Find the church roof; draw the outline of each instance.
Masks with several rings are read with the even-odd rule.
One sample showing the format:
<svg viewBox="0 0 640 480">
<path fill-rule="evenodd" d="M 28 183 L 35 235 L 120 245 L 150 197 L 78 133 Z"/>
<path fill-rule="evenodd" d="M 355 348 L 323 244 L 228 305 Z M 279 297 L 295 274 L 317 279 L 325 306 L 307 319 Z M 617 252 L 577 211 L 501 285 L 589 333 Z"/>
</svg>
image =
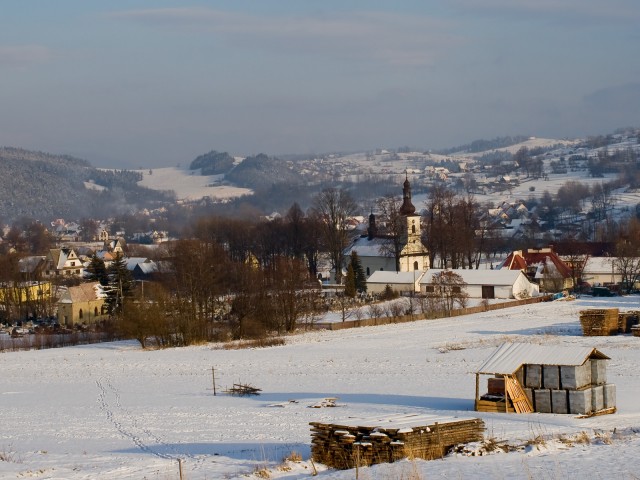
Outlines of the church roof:
<svg viewBox="0 0 640 480">
<path fill-rule="evenodd" d="M 362 236 L 357 238 L 347 250 L 344 255 L 348 256 L 355 250 L 360 257 L 393 257 L 390 253 L 386 252 L 383 246 L 387 240 L 383 238 L 375 237 L 370 239 L 366 236 Z"/>
</svg>

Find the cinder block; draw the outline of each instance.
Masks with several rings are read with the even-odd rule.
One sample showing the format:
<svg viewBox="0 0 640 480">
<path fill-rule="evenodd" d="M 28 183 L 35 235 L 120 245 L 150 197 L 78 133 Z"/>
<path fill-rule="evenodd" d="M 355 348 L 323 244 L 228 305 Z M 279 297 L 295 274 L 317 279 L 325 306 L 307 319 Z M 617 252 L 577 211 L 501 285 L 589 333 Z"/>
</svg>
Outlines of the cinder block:
<svg viewBox="0 0 640 480">
<path fill-rule="evenodd" d="M 526 368 L 525 378 L 525 387 L 537 389 L 541 388 L 542 384 L 542 365 L 528 364 L 524 367 Z"/>
<path fill-rule="evenodd" d="M 559 390 L 551 390 L 552 413 L 565 414 L 569 413 L 568 406 L 568 390 Z"/>
<path fill-rule="evenodd" d="M 529 388 L 523 388 L 523 390 L 528 399 L 530 403 L 533 406 L 533 410 L 536 411 L 535 403 L 534 400 L 533 389 Z"/>
<path fill-rule="evenodd" d="M 545 389 L 549 389 L 556 390 L 560 388 L 560 377 L 559 366 L 555 365 L 545 365 L 542 367 L 543 375 L 543 385 L 542 385 Z"/>
<path fill-rule="evenodd" d="M 591 363 L 588 361 L 579 366 L 565 366 L 567 365 L 560 366 L 561 384 L 562 388 L 571 390 L 578 389 L 591 385 Z"/>
<path fill-rule="evenodd" d="M 616 388 L 615 384 L 603 384 L 604 396 L 604 408 L 612 408 L 616 407 Z"/>
<path fill-rule="evenodd" d="M 535 401 L 536 411 L 542 413 L 551 413 L 551 399 L 550 390 L 546 389 L 539 389 L 534 391 L 534 397 Z"/>
<path fill-rule="evenodd" d="M 598 386 L 591 386 L 592 396 L 592 407 L 595 412 L 604 409 L 604 388 L 603 384 Z"/>
<path fill-rule="evenodd" d="M 607 360 L 603 359 L 591 359 L 591 383 L 595 385 L 601 385 L 606 384 L 607 380 L 606 372 Z"/>
<path fill-rule="evenodd" d="M 568 390 L 569 398 L 569 413 L 574 414 L 590 414 L 592 411 L 592 395 L 591 388 L 580 390 Z"/>
</svg>

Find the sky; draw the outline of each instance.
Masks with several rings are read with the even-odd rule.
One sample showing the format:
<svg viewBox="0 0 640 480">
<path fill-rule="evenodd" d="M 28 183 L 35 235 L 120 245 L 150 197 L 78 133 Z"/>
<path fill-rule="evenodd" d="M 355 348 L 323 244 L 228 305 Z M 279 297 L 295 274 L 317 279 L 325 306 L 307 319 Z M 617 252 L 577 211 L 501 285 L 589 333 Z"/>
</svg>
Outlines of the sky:
<svg viewBox="0 0 640 480">
<path fill-rule="evenodd" d="M 555 138 L 571 138 L 610 133 L 620 127 L 640 125 L 640 3 L 636 0 L 351 0 L 294 0 L 162 1 L 6 0 L 0 10 L 0 145 L 79 156 L 97 166 L 127 168 L 185 165 L 202 153 L 215 150 L 241 155 L 357 151 L 407 146 L 421 150 L 451 147 L 475 140 L 515 134 Z"/>
</svg>

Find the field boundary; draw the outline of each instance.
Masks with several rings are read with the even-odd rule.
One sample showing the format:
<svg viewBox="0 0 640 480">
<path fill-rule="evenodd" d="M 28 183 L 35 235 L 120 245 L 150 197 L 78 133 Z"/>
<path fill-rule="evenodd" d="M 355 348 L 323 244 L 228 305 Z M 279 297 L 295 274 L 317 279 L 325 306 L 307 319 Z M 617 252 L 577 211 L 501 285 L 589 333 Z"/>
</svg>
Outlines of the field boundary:
<svg viewBox="0 0 640 480">
<path fill-rule="evenodd" d="M 376 326 L 401 323 L 405 323 L 423 320 L 449 318 L 480 313 L 490 311 L 550 301 L 552 297 L 549 294 L 544 296 L 534 297 L 526 299 L 503 302 L 493 304 L 481 305 L 452 310 L 451 312 L 431 312 L 393 317 L 370 318 L 358 320 L 350 320 L 342 322 L 319 322 L 314 324 L 314 329 L 339 330 L 372 326 Z"/>
</svg>

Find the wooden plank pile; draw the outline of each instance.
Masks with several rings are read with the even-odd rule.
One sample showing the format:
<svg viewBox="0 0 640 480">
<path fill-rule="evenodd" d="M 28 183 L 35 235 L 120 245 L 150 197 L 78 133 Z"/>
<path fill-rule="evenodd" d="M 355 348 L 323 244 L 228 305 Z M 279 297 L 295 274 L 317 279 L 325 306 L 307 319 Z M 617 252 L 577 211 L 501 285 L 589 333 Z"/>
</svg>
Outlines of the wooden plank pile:
<svg viewBox="0 0 640 480">
<path fill-rule="evenodd" d="M 262 390 L 251 385 L 247 384 L 234 384 L 224 392 L 231 395 L 243 396 L 254 395 L 259 395 Z"/>
<path fill-rule="evenodd" d="M 440 417 L 428 415 L 397 415 L 383 418 L 359 419 L 350 419 L 340 424 L 329 424 L 318 422 L 311 422 L 312 440 L 311 452 L 313 460 L 326 465 L 331 468 L 344 469 L 395 461 L 405 458 L 418 458 L 429 460 L 443 457 L 451 447 L 459 444 L 483 440 L 484 422 L 476 418 L 464 419 Z"/>
<path fill-rule="evenodd" d="M 618 328 L 619 332 L 624 333 L 633 333 L 632 331 L 633 327 L 638 325 L 640 322 L 640 311 L 629 311 L 619 313 L 618 318 Z"/>
<path fill-rule="evenodd" d="M 580 311 L 580 321 L 584 336 L 605 336 L 616 335 L 618 332 L 618 321 L 619 312 L 617 308 L 609 308 L 607 309 L 590 309 Z"/>
</svg>

